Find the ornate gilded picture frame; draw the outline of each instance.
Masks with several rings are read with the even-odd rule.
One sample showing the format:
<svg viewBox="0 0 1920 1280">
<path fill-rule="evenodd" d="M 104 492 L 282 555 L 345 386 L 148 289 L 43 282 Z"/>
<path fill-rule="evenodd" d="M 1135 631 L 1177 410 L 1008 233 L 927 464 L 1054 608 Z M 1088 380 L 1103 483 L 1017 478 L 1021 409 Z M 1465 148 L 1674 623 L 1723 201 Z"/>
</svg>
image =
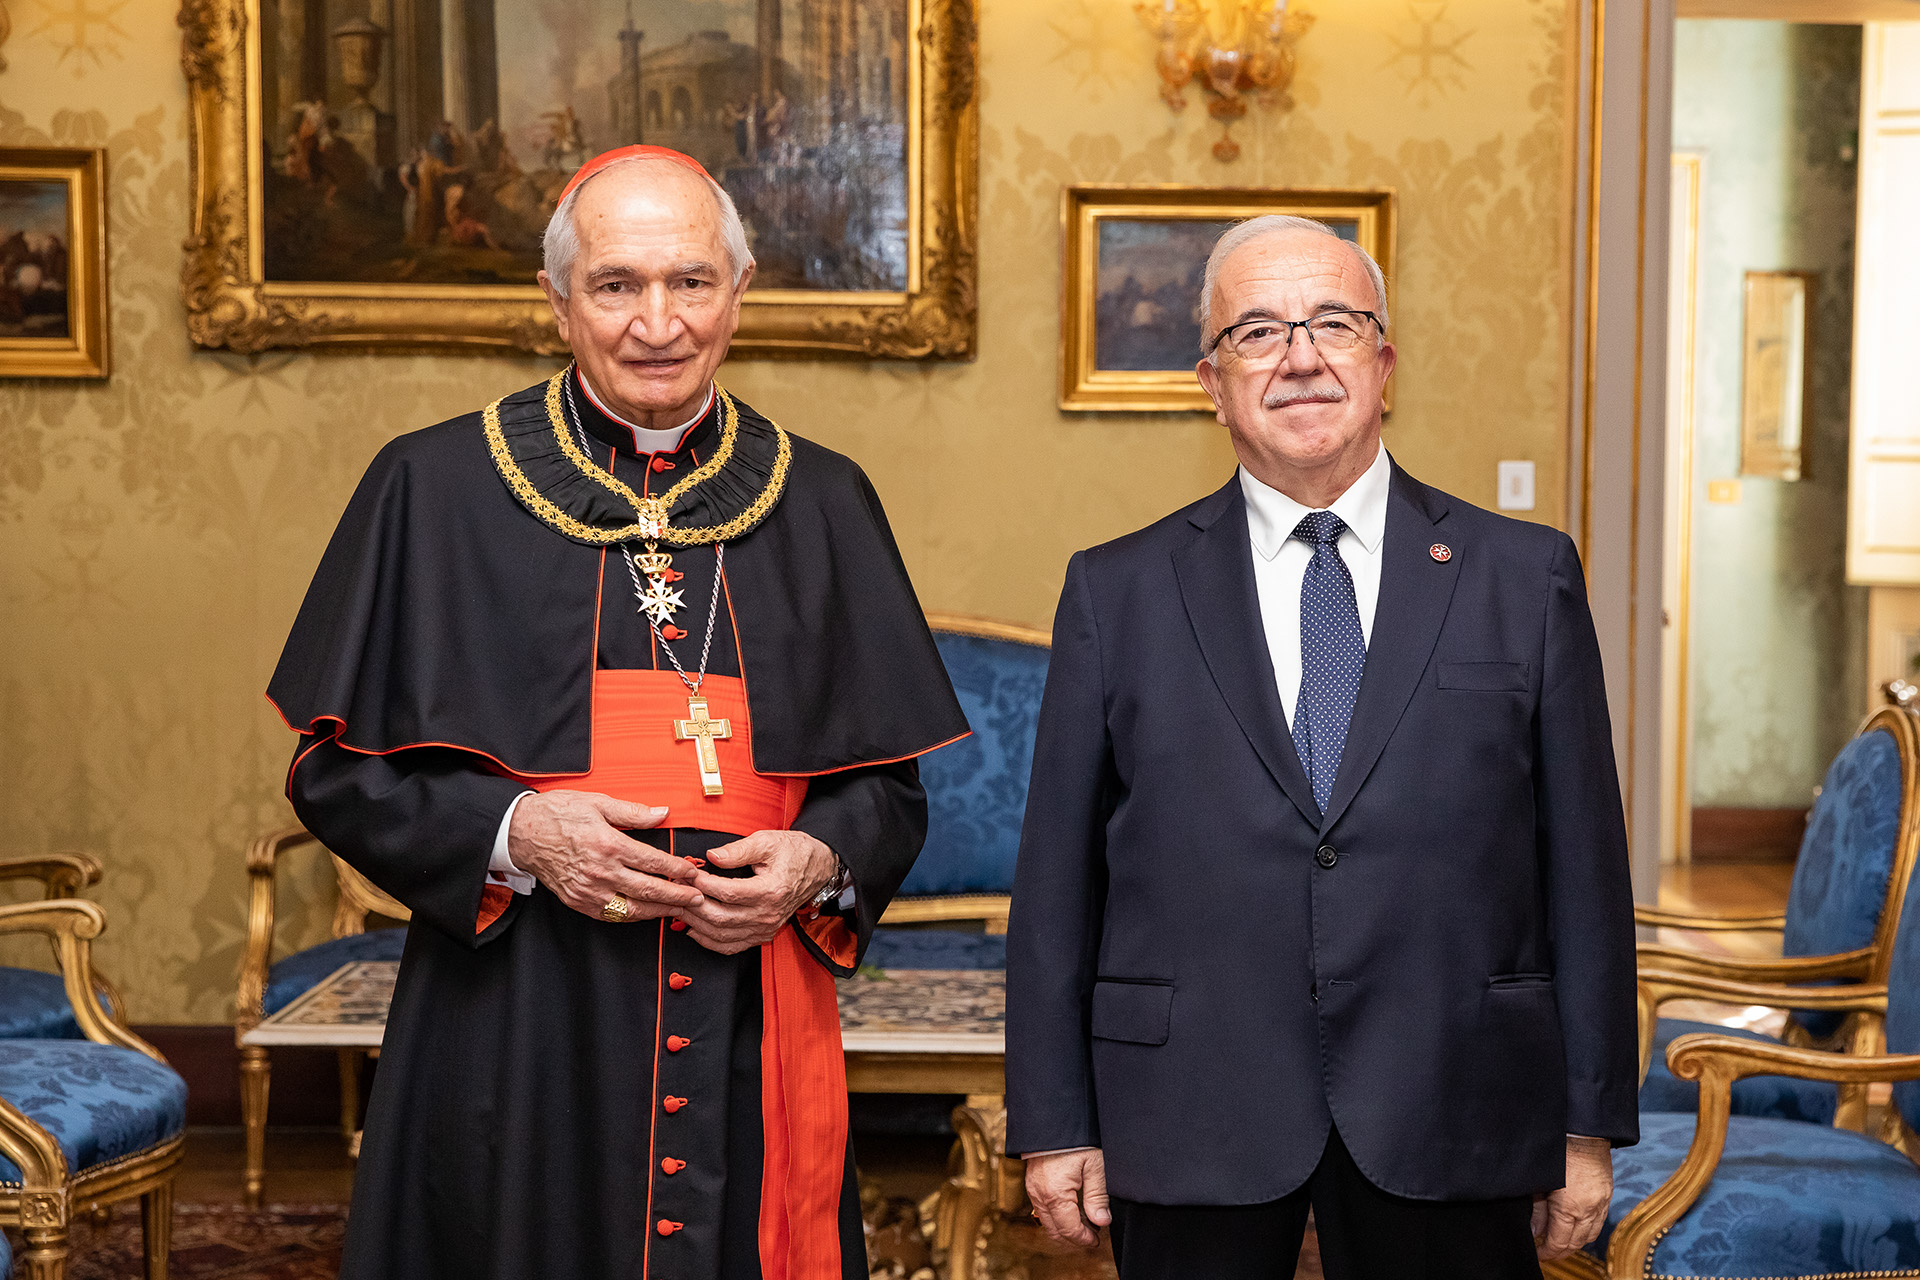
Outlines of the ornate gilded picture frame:
<svg viewBox="0 0 1920 1280">
<path fill-rule="evenodd" d="M 0 147 L 0 377 L 101 378 L 109 374 L 107 245 L 104 190 L 106 157 L 103 149 L 39 147 Z"/>
<path fill-rule="evenodd" d="M 1324 221 L 1344 237 L 1367 247 L 1392 284 L 1395 235 L 1395 193 L 1389 189 L 1274 189 L 1173 186 L 1082 185 L 1066 188 L 1062 194 L 1063 280 L 1059 407 L 1066 411 L 1214 411 L 1193 370 L 1198 358 L 1197 302 L 1207 256 L 1219 235 L 1236 222 L 1266 214 L 1290 214 Z"/>
<path fill-rule="evenodd" d="M 978 123 L 976 0 L 572 0 L 184 0 L 180 16 L 194 140 L 193 226 L 181 283 L 193 341 L 207 348 L 438 349 L 556 354 L 564 350 L 535 281 L 540 235 L 568 176 L 591 155 L 636 141 L 666 145 L 698 157 L 739 205 L 758 264 L 732 348 L 734 356 L 970 359 L 975 352 Z"/>
</svg>

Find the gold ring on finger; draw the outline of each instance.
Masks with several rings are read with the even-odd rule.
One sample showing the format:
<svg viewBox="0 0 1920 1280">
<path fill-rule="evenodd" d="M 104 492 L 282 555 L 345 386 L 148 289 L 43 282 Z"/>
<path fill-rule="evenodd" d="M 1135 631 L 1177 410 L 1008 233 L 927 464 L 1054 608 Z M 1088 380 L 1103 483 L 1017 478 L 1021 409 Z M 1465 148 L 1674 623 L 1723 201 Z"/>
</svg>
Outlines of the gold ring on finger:
<svg viewBox="0 0 1920 1280">
<path fill-rule="evenodd" d="M 618 923 L 627 921 L 631 914 L 630 904 L 624 895 L 616 894 L 601 908 L 601 918 L 606 921 Z"/>
</svg>

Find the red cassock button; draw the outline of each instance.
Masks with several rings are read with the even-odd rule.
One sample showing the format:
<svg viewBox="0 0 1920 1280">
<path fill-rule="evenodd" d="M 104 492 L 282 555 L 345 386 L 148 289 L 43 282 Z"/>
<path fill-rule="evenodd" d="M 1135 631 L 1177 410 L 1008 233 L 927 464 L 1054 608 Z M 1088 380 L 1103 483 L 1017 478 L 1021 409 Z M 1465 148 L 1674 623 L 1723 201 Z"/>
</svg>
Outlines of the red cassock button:
<svg viewBox="0 0 1920 1280">
<path fill-rule="evenodd" d="M 675 469 L 674 464 L 666 458 L 656 456 L 651 463 L 651 468 L 656 473 L 669 471 Z"/>
<path fill-rule="evenodd" d="M 663 1101 L 663 1107 L 670 1114 L 675 1113 L 690 1102 L 687 1098 L 668 1096 Z"/>
<path fill-rule="evenodd" d="M 661 1161 L 661 1168 L 664 1174 L 671 1176 L 686 1167 L 686 1162 L 668 1156 Z"/>
<path fill-rule="evenodd" d="M 661 634 L 667 641 L 675 641 L 685 638 L 689 633 L 685 630 L 669 623 L 661 629 Z"/>
<path fill-rule="evenodd" d="M 660 1236 L 668 1236 L 683 1228 L 683 1223 L 662 1219 L 656 1223 L 656 1230 Z"/>
<path fill-rule="evenodd" d="M 667 1037 L 666 1046 L 670 1052 L 676 1053 L 692 1043 L 690 1039 L 676 1035 Z"/>
<path fill-rule="evenodd" d="M 669 987 L 676 991 L 681 990 L 691 985 L 693 981 L 690 977 L 676 972 L 669 975 L 668 982 Z"/>
</svg>

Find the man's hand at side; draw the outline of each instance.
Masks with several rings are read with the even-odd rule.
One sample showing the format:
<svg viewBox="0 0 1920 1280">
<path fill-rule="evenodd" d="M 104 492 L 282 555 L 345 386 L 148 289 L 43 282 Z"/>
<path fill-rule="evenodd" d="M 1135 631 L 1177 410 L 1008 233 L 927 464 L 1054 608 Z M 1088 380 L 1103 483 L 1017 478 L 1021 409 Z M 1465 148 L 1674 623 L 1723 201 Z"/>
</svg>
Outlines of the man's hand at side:
<svg viewBox="0 0 1920 1280">
<path fill-rule="evenodd" d="M 619 800 L 595 793 L 561 790 L 525 796 L 515 809 L 508 830 L 508 856 L 515 866 L 538 880 L 571 908 L 599 921 L 603 907 L 616 895 L 624 896 L 630 904 L 629 920 L 652 919 L 699 907 L 704 900 L 690 882 L 697 873 L 691 863 L 628 837 L 624 831 L 655 828 L 668 811 Z"/>
<path fill-rule="evenodd" d="M 1103 1154 L 1097 1147 L 1033 1156 L 1026 1161 L 1026 1187 L 1037 1217 L 1049 1235 L 1055 1240 L 1089 1247 L 1098 1242 L 1095 1228 L 1110 1225 L 1111 1217 L 1106 1186 Z"/>
<path fill-rule="evenodd" d="M 705 948 L 723 954 L 734 954 L 769 942 L 792 917 L 838 874 L 838 860 L 826 844 L 800 831 L 761 831 L 711 850 L 706 856 L 711 865 L 726 868 L 751 867 L 751 877 L 729 878 L 701 871 L 691 883 L 704 897 L 703 903 L 674 913 L 687 923 L 689 934 Z"/>
<path fill-rule="evenodd" d="M 1610 1144 L 1602 1138 L 1568 1136 L 1567 1143 L 1565 1186 L 1535 1201 L 1531 1225 L 1539 1257 L 1544 1261 L 1567 1257 L 1596 1239 L 1610 1204 L 1613 1186 Z"/>
</svg>

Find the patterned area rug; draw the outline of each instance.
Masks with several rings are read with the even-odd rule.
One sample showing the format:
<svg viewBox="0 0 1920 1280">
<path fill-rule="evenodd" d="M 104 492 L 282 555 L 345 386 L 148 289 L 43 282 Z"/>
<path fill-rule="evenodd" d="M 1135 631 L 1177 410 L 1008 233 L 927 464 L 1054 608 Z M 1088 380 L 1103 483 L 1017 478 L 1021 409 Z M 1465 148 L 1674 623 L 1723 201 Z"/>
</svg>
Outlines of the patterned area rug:
<svg viewBox="0 0 1920 1280">
<path fill-rule="evenodd" d="M 175 1208 L 170 1273 L 173 1280 L 334 1280 L 339 1270 L 346 1218 L 343 1205 L 273 1205 L 257 1212 L 227 1205 L 182 1205 Z M 104 1230 L 83 1221 L 74 1231 L 68 1269 L 69 1280 L 119 1280 L 143 1274 L 142 1233 L 137 1205 L 120 1205 Z"/>
</svg>

